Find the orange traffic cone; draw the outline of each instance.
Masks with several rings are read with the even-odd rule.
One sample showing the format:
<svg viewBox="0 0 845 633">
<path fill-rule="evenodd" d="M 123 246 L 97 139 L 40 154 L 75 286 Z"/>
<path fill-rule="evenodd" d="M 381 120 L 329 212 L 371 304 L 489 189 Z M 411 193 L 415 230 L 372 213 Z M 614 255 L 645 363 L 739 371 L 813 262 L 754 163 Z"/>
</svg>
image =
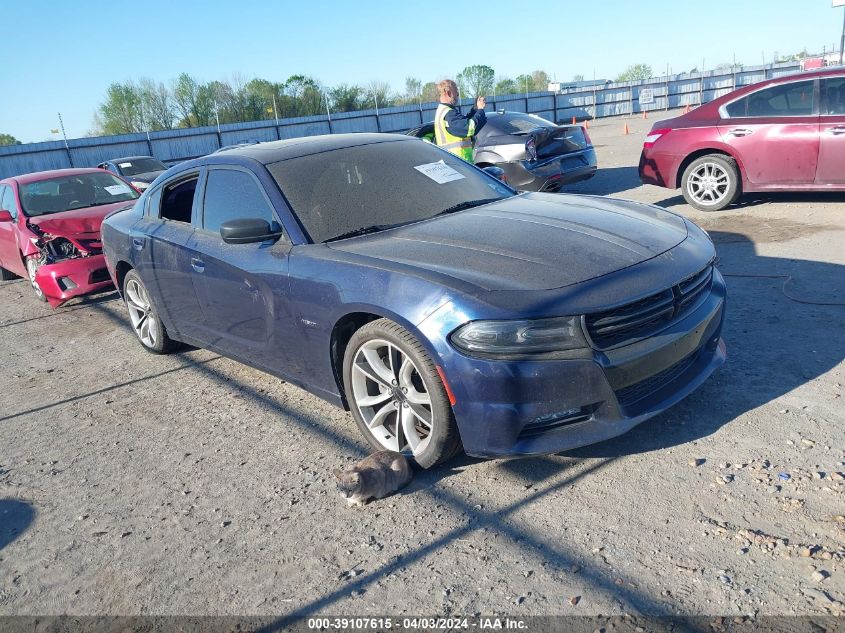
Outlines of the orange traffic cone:
<svg viewBox="0 0 845 633">
<path fill-rule="evenodd" d="M 691 111 L 691 107 L 688 103 L 688 105 L 686 105 L 684 110 L 684 114 L 688 113 Z"/>
<path fill-rule="evenodd" d="M 589 121 L 585 119 L 584 123 L 585 129 L 589 129 Z"/>
<path fill-rule="evenodd" d="M 629 134 L 629 129 L 627 123 L 625 123 L 624 126 L 624 134 L 627 135 Z"/>
<path fill-rule="evenodd" d="M 576 124 L 576 118 L 574 115 L 572 118 L 572 123 L 573 125 Z"/>
</svg>

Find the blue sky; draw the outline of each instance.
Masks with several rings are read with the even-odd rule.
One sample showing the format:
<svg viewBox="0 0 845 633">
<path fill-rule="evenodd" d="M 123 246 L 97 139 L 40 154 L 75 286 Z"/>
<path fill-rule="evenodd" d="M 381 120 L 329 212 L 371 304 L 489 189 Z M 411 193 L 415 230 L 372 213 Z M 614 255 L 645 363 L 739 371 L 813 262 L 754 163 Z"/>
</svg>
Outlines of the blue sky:
<svg viewBox="0 0 845 633">
<path fill-rule="evenodd" d="M 831 0 L 643 0 L 609 0 L 589 2 L 537 2 L 489 0 L 474 3 L 455 2 L 450 12 L 440 2 L 310 1 L 236 1 L 146 0 L 133 2 L 89 1 L 0 0 L 0 15 L 4 24 L 0 68 L 0 133 L 9 133 L 25 143 L 60 138 L 50 132 L 58 126 L 57 112 L 61 111 L 69 138 L 83 136 L 92 126 L 93 115 L 111 82 L 147 77 L 168 83 L 184 70 L 204 82 L 238 75 L 282 81 L 293 74 L 310 74 L 327 86 L 385 80 L 400 92 L 408 75 L 427 81 L 453 76 L 469 64 L 488 64 L 501 76 L 513 76 L 539 68 L 566 81 L 576 74 L 610 79 L 632 63 L 646 63 L 662 71 L 668 63 L 675 72 L 737 60 L 751 65 L 771 61 L 773 54 L 838 47 L 844 10 L 831 8 Z M 451 23 L 457 25 L 454 39 L 447 36 Z"/>
</svg>

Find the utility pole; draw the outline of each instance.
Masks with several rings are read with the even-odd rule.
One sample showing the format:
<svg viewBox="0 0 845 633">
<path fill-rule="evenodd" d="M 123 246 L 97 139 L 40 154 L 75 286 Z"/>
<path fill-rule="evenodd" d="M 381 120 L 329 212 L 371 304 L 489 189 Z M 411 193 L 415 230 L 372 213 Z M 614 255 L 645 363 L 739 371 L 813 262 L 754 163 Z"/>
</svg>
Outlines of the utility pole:
<svg viewBox="0 0 845 633">
<path fill-rule="evenodd" d="M 75 167 L 74 166 L 73 158 L 69 146 L 68 141 L 63 123 L 62 117 L 59 111 L 58 116 L 60 122 L 60 126 L 64 140 L 69 161 L 71 167 Z"/>
<path fill-rule="evenodd" d="M 843 10 L 843 28 L 841 37 L 840 42 L 840 47 L 839 66 L 843 65 L 843 49 L 845 49 L 845 10 Z"/>
</svg>

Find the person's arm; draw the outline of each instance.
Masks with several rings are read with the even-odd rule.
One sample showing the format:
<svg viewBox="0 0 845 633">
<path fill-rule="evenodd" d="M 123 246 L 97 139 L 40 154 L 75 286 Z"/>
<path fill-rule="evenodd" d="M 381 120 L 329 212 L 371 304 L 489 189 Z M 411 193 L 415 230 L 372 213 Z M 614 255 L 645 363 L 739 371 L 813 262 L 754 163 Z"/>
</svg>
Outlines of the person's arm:
<svg viewBox="0 0 845 633">
<path fill-rule="evenodd" d="M 449 132 L 453 135 L 461 137 L 466 137 L 475 135 L 486 122 L 486 116 L 484 110 L 473 107 L 467 115 L 462 115 L 458 113 L 456 109 L 452 109 L 446 114 L 445 118 Z"/>
</svg>

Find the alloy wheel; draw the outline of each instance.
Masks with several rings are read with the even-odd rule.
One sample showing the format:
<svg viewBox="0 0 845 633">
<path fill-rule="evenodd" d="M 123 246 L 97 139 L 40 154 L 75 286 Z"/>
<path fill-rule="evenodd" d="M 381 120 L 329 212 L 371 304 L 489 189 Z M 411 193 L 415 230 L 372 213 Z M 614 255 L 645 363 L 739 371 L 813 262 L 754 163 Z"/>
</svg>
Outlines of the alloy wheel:
<svg viewBox="0 0 845 633">
<path fill-rule="evenodd" d="M 704 162 L 697 166 L 689 175 L 687 183 L 688 193 L 695 201 L 704 206 L 715 206 L 724 201 L 728 194 L 731 184 L 731 175 L 715 162 Z"/>
<path fill-rule="evenodd" d="M 147 293 L 143 286 L 132 278 L 126 284 L 125 290 L 126 302 L 133 327 L 139 339 L 146 347 L 154 348 L 158 337 L 158 330 L 157 321 L 152 312 L 152 306 Z"/>
<path fill-rule="evenodd" d="M 396 345 L 383 339 L 372 339 L 362 344 L 355 354 L 352 366 L 352 394 L 354 403 L 361 415 L 370 433 L 385 449 L 417 455 L 425 451 L 429 443 L 433 426 L 432 402 L 418 369 L 411 358 Z"/>
</svg>

